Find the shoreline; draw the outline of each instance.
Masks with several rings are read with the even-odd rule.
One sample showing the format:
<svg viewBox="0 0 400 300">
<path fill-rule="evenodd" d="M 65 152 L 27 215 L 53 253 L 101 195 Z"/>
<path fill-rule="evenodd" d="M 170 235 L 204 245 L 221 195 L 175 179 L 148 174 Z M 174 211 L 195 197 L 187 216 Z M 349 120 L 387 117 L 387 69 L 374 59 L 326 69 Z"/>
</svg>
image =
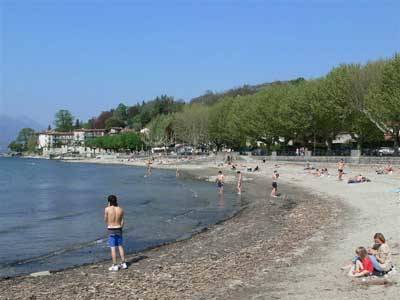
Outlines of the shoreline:
<svg viewBox="0 0 400 300">
<path fill-rule="evenodd" d="M 264 184 L 263 179 L 255 176 L 247 184 L 249 189 L 248 194 L 248 204 L 234 216 L 218 223 L 186 239 L 128 256 L 128 260 L 134 261 L 129 270 L 134 274 L 137 267 L 146 269 L 154 267 L 158 270 L 164 269 L 163 264 L 181 264 L 180 259 L 176 261 L 164 258 L 168 256 L 176 257 L 176 252 L 180 252 L 185 259 L 185 265 L 191 268 L 198 267 L 203 272 L 192 272 L 191 276 L 202 273 L 212 266 L 215 260 L 224 260 L 227 253 L 236 256 L 231 263 L 241 259 L 248 263 L 252 261 L 246 255 L 246 249 L 251 256 L 259 259 L 264 256 L 259 252 L 263 249 L 268 253 L 272 248 L 268 245 L 276 239 L 276 244 L 285 244 L 287 249 L 291 248 L 298 244 L 300 236 L 288 238 L 281 242 L 279 237 L 292 232 L 295 228 L 288 229 L 295 224 L 290 224 L 293 218 L 297 218 L 305 208 L 301 205 L 311 205 L 308 201 L 296 200 L 292 204 L 289 200 L 287 208 L 283 208 L 276 203 L 267 202 L 264 190 L 260 193 L 260 189 Z M 65 291 L 61 292 L 51 289 L 52 284 L 66 280 L 78 285 L 82 278 L 76 279 L 71 277 L 91 276 L 90 271 L 100 272 L 105 279 L 113 278 L 126 277 L 126 273 L 121 271 L 116 274 L 110 274 L 106 267 L 110 263 L 106 261 L 85 266 L 78 267 L 54 273 L 50 276 L 36 277 L 23 276 L 0 281 L 0 291 L 3 285 L 9 286 L 8 291 L 12 288 L 14 299 L 22 298 L 33 295 L 38 298 L 50 296 L 59 299 L 74 298 L 73 295 L 63 296 L 69 293 Z M 150 293 L 142 294 L 137 289 L 135 295 L 130 294 L 129 299 L 140 299 L 174 299 L 179 296 L 174 289 L 166 287 L 168 296 L 162 296 L 163 287 L 154 286 Z M 193 292 L 202 294 L 216 290 L 209 285 L 216 283 L 214 279 L 197 287 L 188 288 L 185 299 L 192 299 Z M 267 259 L 271 263 L 278 264 L 287 263 L 290 259 L 282 259 L 284 256 L 282 252 L 279 256 Z M 263 220 L 270 210 L 278 212 L 275 220 Z M 38 294 L 37 287 L 53 290 L 46 296 Z M 257 234 L 253 236 L 247 232 L 242 232 L 246 226 L 254 227 Z M 136 279 L 134 286 L 143 285 L 143 291 L 146 291 L 146 280 Z M 230 276 L 235 269 L 226 270 L 221 266 L 222 277 Z M 241 268 L 241 272 L 255 272 L 254 267 L 258 267 L 253 260 L 252 266 L 245 269 Z M 268 236 L 267 231 L 276 231 L 273 240 L 263 240 L 263 237 Z M 218 293 L 222 296 L 226 292 L 223 284 L 219 281 Z M 228 289 L 234 291 L 243 285 L 233 281 L 234 288 Z M 107 292 L 96 295 L 97 299 L 106 299 Z M 91 297 L 81 291 L 75 297 Z M 214 173 L 214 168 L 208 168 L 205 172 L 210 175 Z M 21 285 L 26 286 L 27 290 L 22 291 L 17 288 Z M 264 270 L 261 274 L 266 274 L 274 270 Z M 158 261 L 157 267 L 153 265 L 152 261 Z M 187 270 L 183 270 L 182 274 L 188 276 Z M 204 278 L 196 278 L 200 281 L 208 281 Z M 268 205 L 268 210 L 259 209 Z M 200 253 L 196 248 L 204 249 Z M 192 176 L 198 177 L 197 171 Z M 220 236 L 221 231 L 226 234 Z M 304 223 L 310 220 L 303 219 Z M 199 263 L 199 254 L 202 258 Z M 223 243 L 224 249 L 220 248 Z M 243 238 L 242 234 L 248 237 Z M 203 261 L 207 267 L 203 266 Z M 295 241 L 292 245 L 288 245 Z"/>
<path fill-rule="evenodd" d="M 369 196 L 371 190 L 374 197 L 386 191 L 392 183 L 385 182 L 390 178 L 375 176 L 373 182 L 354 186 L 346 185 L 331 178 L 317 178 L 300 171 L 299 164 L 282 163 L 279 169 L 283 176 L 282 190 L 289 195 L 274 199 L 265 198 L 265 191 L 269 189 L 269 177 L 275 166 L 264 165 L 258 161 L 253 161 L 261 166 L 261 172 L 246 174 L 251 180 L 244 183 L 246 190 L 244 194 L 249 197 L 248 206 L 234 217 L 213 226 L 184 240 L 128 256 L 133 263 L 128 272 L 108 273 L 106 262 L 71 269 L 43 277 L 21 277 L 0 281 L 0 299 L 25 299 L 33 296 L 37 299 L 69 299 L 86 298 L 107 299 L 110 293 L 121 299 L 326 299 L 353 299 L 358 296 L 375 298 L 383 293 L 388 296 L 398 295 L 399 285 L 387 287 L 375 286 L 365 290 L 354 284 L 339 268 L 350 259 L 355 247 L 369 242 L 375 230 L 384 232 L 392 246 L 395 265 L 399 266 L 400 258 L 399 229 L 392 227 L 400 224 L 399 216 L 384 226 L 377 226 L 381 218 L 400 205 L 393 208 L 394 194 L 386 194 L 388 203 L 383 203 L 384 212 L 363 210 L 364 203 L 369 209 L 376 201 Z M 196 171 L 205 170 L 205 166 L 194 166 L 190 164 L 181 167 L 197 176 Z M 275 205 L 286 205 L 290 212 L 284 216 L 277 213 Z M 350 166 L 348 176 L 361 171 L 366 172 L 369 168 Z M 219 166 L 208 165 L 208 172 L 213 173 Z M 265 216 L 276 211 L 277 215 L 266 221 Z M 13 294 L 12 298 L 2 297 L 3 292 Z M 377 218 L 368 221 L 372 213 L 377 214 Z M 281 224 L 283 230 L 274 229 L 274 225 Z M 232 171 L 222 168 L 229 178 Z M 274 238 L 269 238 L 273 230 L 277 230 Z M 61 289 L 52 288 L 63 282 Z M 45 293 L 40 291 L 44 289 L 51 289 Z M 292 206 L 291 199 L 297 204 Z M 399 178 L 398 173 L 392 179 Z"/>
</svg>

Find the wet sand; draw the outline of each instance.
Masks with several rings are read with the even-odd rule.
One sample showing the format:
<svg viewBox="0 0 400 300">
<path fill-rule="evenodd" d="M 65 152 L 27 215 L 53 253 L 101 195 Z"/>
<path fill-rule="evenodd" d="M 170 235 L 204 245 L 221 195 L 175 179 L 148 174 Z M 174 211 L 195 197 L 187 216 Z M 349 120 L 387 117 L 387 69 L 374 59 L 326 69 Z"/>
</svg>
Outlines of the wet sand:
<svg viewBox="0 0 400 300">
<path fill-rule="evenodd" d="M 355 246 L 372 244 L 372 235 L 378 230 L 385 234 L 393 251 L 395 264 L 399 265 L 399 229 L 400 225 L 398 195 L 388 190 L 399 187 L 398 173 L 391 177 L 374 177 L 368 168 L 361 167 L 363 173 L 372 178 L 372 182 L 352 186 L 336 180 L 335 176 L 320 178 L 304 174 L 301 165 L 282 164 L 278 170 L 281 174 L 281 198 L 270 198 L 270 174 L 275 167 L 270 163 L 247 162 L 246 165 L 260 164 L 260 173 L 245 173 L 243 200 L 247 203 L 246 208 L 234 218 L 213 226 L 203 233 L 195 235 L 190 239 L 129 256 L 130 269 L 116 273 L 108 272 L 109 261 L 97 264 L 74 268 L 43 277 L 21 277 L 0 281 L 0 299 L 351 299 L 362 297 L 366 299 L 395 299 L 400 293 L 399 284 L 380 286 L 361 286 L 351 281 L 340 268 L 352 258 Z M 189 169 L 193 177 L 211 178 L 217 170 L 212 163 L 182 165 L 181 169 Z M 234 181 L 234 173 L 225 168 L 228 183 Z M 350 176 L 359 172 L 360 167 L 350 167 Z"/>
</svg>

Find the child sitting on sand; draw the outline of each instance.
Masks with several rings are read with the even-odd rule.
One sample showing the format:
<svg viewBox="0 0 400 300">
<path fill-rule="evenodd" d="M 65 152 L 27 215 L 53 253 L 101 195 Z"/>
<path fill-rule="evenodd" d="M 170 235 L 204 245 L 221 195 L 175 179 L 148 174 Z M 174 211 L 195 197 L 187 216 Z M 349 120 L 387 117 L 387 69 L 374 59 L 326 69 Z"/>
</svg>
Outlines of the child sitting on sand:
<svg viewBox="0 0 400 300">
<path fill-rule="evenodd" d="M 372 275 L 373 271 L 374 273 L 374 268 L 372 262 L 369 257 L 367 251 L 364 247 L 358 247 L 355 252 L 357 256 L 353 259 L 351 267 L 349 272 L 348 275 L 352 277 L 360 277 Z"/>
</svg>

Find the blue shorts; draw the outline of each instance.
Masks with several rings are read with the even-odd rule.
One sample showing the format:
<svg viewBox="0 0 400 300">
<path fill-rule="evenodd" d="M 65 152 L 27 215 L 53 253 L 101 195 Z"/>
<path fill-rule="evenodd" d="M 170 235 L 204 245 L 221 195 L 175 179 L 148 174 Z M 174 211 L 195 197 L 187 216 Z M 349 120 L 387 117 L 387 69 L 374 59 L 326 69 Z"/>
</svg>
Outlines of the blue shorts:
<svg viewBox="0 0 400 300">
<path fill-rule="evenodd" d="M 123 244 L 123 237 L 120 235 L 109 235 L 109 239 L 108 241 L 109 247 L 115 247 L 122 246 Z"/>
</svg>

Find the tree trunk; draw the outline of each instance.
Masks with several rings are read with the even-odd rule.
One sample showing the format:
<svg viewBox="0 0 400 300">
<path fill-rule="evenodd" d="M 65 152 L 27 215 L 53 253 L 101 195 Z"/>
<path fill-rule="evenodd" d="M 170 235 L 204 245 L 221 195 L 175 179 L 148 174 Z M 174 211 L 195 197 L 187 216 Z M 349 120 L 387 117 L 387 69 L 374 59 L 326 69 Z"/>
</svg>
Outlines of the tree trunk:
<svg viewBox="0 0 400 300">
<path fill-rule="evenodd" d="M 328 137 L 327 142 L 328 150 L 327 148 L 328 155 L 330 155 L 332 151 L 332 140 L 333 142 L 332 138 Z"/>
<path fill-rule="evenodd" d="M 399 132 L 400 128 L 398 127 L 394 127 L 393 129 L 393 133 L 394 149 L 394 155 L 397 156 L 399 155 Z"/>
</svg>

